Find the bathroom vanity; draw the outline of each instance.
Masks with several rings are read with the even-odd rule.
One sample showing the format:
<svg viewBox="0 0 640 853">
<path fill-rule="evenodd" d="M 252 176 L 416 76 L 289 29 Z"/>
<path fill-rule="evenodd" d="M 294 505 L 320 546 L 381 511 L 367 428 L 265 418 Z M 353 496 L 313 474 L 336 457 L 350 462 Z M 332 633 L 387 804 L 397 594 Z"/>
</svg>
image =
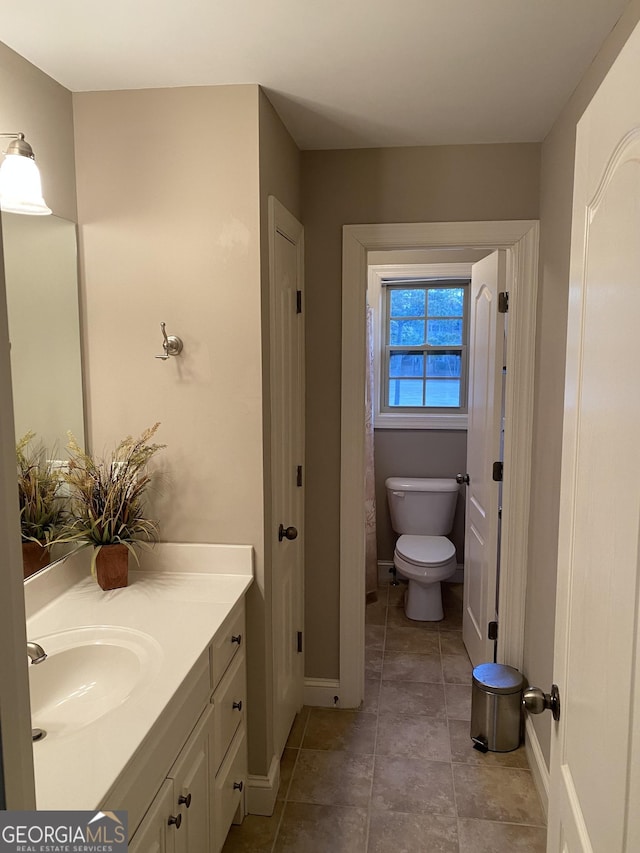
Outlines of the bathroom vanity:
<svg viewBox="0 0 640 853">
<path fill-rule="evenodd" d="M 248 546 L 183 545 L 161 544 L 141 558 L 141 570 L 131 572 L 128 587 L 103 593 L 76 555 L 70 561 L 66 579 L 52 577 L 45 595 L 46 576 L 25 587 L 28 638 L 39 643 L 50 657 L 30 670 L 33 725 L 46 731 L 46 737 L 33 743 L 37 809 L 127 810 L 130 848 L 137 853 L 154 850 L 176 853 L 220 853 L 231 823 L 243 820 L 247 771 L 246 745 L 245 594 L 252 581 L 252 549 Z"/>
</svg>

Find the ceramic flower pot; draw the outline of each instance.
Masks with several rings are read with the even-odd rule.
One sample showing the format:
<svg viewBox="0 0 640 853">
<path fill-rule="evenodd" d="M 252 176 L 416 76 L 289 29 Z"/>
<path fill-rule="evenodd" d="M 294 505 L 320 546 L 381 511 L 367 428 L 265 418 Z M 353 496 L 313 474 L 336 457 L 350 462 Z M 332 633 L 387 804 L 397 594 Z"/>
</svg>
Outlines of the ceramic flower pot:
<svg viewBox="0 0 640 853">
<path fill-rule="evenodd" d="M 99 586 L 104 590 L 108 590 L 126 587 L 128 583 L 128 569 L 129 549 L 123 544 L 102 545 L 96 557 L 96 576 Z"/>
<path fill-rule="evenodd" d="M 32 541 L 22 542 L 23 568 L 24 578 L 26 579 L 36 572 L 46 567 L 50 562 L 50 553 L 48 547 L 38 542 Z"/>
</svg>

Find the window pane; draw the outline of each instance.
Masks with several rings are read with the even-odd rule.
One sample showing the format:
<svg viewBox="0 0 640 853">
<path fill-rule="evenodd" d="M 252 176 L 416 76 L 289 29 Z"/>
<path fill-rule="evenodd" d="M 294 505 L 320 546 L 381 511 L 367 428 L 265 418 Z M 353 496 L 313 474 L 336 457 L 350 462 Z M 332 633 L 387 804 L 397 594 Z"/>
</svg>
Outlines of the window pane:
<svg viewBox="0 0 640 853">
<path fill-rule="evenodd" d="M 389 382 L 389 397 L 388 406 L 395 406 L 419 407 L 423 406 L 423 384 L 422 380 L 399 379 L 391 379 Z"/>
<path fill-rule="evenodd" d="M 424 355 L 416 353 L 393 353 L 390 357 L 390 366 L 389 375 L 392 377 L 422 377 L 423 373 Z"/>
<path fill-rule="evenodd" d="M 429 354 L 427 357 L 427 377 L 461 377 L 461 367 L 462 359 L 460 353 L 439 353 L 437 354 Z M 401 376 L 407 374 L 397 374 Z"/>
<path fill-rule="evenodd" d="M 428 380 L 426 383 L 426 405 L 436 407 L 460 407 L 460 380 Z"/>
<path fill-rule="evenodd" d="M 429 289 L 428 294 L 428 315 L 431 316 L 463 316 L 464 288 L 440 288 L 438 289 Z"/>
<path fill-rule="evenodd" d="M 427 342 L 431 345 L 436 346 L 462 345 L 463 325 L 462 319 L 450 320 L 446 319 L 444 320 L 428 320 Z M 402 343 L 410 343 L 407 341 L 402 341 Z"/>
<path fill-rule="evenodd" d="M 410 289 L 404 290 L 392 289 L 390 292 L 390 317 L 425 316 L 425 289 Z"/>
<path fill-rule="evenodd" d="M 424 344 L 425 324 L 423 320 L 390 320 L 390 344 L 395 345 L 420 345 Z M 447 323 L 452 321 L 443 321 Z"/>
</svg>

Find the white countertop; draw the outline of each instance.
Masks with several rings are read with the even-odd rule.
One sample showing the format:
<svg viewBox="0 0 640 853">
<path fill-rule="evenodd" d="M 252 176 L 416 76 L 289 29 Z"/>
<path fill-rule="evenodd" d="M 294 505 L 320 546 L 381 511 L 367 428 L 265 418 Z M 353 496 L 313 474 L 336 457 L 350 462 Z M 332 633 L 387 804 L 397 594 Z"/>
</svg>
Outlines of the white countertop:
<svg viewBox="0 0 640 853">
<path fill-rule="evenodd" d="M 86 626 L 111 626 L 136 630 L 151 637 L 158 652 L 153 655 L 152 671 L 145 675 L 144 688 L 96 721 L 69 735 L 52 736 L 34 744 L 36 802 L 38 810 L 96 808 L 140 745 L 220 626 L 252 582 L 252 550 L 250 546 L 232 546 L 161 544 L 142 560 L 142 571 L 130 571 L 128 587 L 103 593 L 92 576 L 70 577 L 72 583 L 49 603 L 31 613 L 27 622 L 27 639 L 40 643 L 47 651 L 46 636 Z M 176 571 L 166 571 L 171 564 Z"/>
</svg>

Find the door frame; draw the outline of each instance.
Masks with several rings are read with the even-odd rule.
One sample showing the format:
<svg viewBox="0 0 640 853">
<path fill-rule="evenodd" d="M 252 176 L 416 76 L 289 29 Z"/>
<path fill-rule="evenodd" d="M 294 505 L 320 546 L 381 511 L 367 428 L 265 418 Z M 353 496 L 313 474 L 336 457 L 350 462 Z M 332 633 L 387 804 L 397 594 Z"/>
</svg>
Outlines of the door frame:
<svg viewBox="0 0 640 853">
<path fill-rule="evenodd" d="M 340 557 L 340 707 L 358 707 L 364 696 L 365 552 L 364 539 L 364 442 L 366 361 L 365 356 L 365 310 L 369 251 L 432 249 L 507 249 L 507 284 L 509 291 L 509 340 L 507 366 L 505 421 L 509 428 L 505 433 L 500 589 L 501 612 L 497 661 L 522 669 L 523 658 L 534 395 L 535 332 L 538 279 L 539 220 L 434 223 L 396 223 L 343 226 L 341 416 Z"/>
</svg>

